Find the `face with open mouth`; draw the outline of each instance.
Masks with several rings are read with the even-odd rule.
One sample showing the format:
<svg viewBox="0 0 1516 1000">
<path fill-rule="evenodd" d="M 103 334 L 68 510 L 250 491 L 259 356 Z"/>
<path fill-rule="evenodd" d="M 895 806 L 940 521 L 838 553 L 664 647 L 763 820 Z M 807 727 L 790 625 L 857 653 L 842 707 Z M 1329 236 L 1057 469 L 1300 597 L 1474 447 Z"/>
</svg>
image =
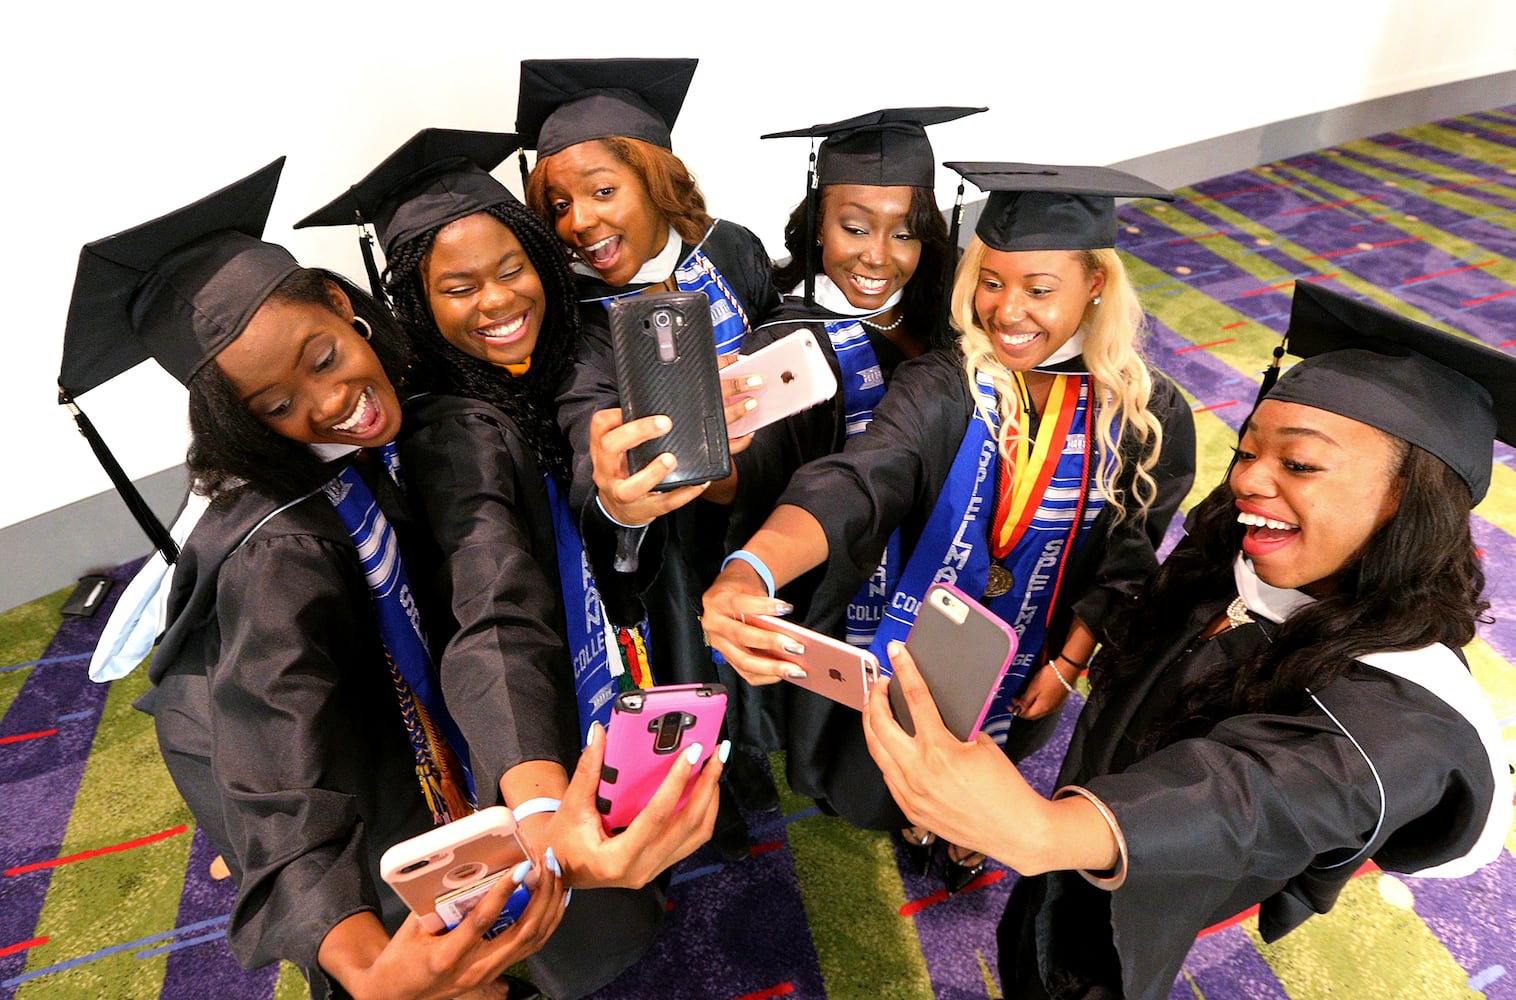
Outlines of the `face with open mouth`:
<svg viewBox="0 0 1516 1000">
<path fill-rule="evenodd" d="M 237 393 L 258 420 L 279 435 L 303 443 L 347 444 L 371 448 L 393 440 L 402 425 L 398 396 L 370 345 L 353 325 L 353 313 L 348 297 L 332 284 L 333 305 L 329 308 L 306 302 L 270 299 L 260 307 L 241 335 L 217 355 L 216 361 Z"/>
<path fill-rule="evenodd" d="M 638 172 L 615 157 L 603 142 L 592 140 L 572 145 L 538 163 L 538 168 L 545 171 L 545 194 L 557 236 L 608 285 L 618 287 L 629 283 L 643 264 L 663 250 L 668 238 L 669 223 L 648 194 L 646 184 Z"/>
<path fill-rule="evenodd" d="M 1241 549 L 1251 560 L 1260 579 L 1271 585 L 1321 596 L 1334 590 L 1342 573 L 1398 508 L 1403 482 L 1398 470 L 1403 447 L 1396 439 L 1363 423 L 1318 408 L 1266 399 L 1256 410 L 1245 429 L 1229 479 L 1234 494 L 1238 522 L 1246 527 Z"/>
<path fill-rule="evenodd" d="M 902 186 L 886 187 L 851 184 L 826 185 L 821 195 L 822 217 L 818 230 L 821 243 L 821 269 L 843 292 L 851 305 L 861 309 L 878 309 L 909 282 L 920 261 L 922 244 L 908 225 L 912 203 L 912 188 Z"/>
<path fill-rule="evenodd" d="M 496 365 L 519 364 L 529 359 L 536 345 L 543 320 L 546 298 L 541 278 L 512 230 L 494 216 L 481 212 L 457 220 L 440 229 L 421 270 L 423 286 L 434 319 L 443 337 L 462 352 Z"/>
<path fill-rule="evenodd" d="M 1077 252 L 1058 250 L 1002 251 L 987 247 L 980 267 L 973 305 L 980 325 L 988 334 L 997 357 L 1008 369 L 1026 371 L 1036 367 L 1062 347 L 1078 330 L 1088 308 L 1104 286 L 1104 273 L 1087 274 Z"/>
</svg>

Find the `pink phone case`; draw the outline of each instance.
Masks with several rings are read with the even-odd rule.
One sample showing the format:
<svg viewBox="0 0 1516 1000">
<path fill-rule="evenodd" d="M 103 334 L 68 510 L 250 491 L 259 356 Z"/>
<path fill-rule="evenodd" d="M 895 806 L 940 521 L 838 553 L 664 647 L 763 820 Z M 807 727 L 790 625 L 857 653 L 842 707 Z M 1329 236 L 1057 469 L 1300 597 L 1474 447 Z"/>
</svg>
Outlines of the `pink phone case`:
<svg viewBox="0 0 1516 1000">
<path fill-rule="evenodd" d="M 836 378 L 812 332 L 802 328 L 749 355 L 744 355 L 721 371 L 722 380 L 728 380 L 758 374 L 764 379 L 763 387 L 755 392 L 756 408 L 728 426 L 728 433 L 732 438 L 745 435 L 833 397 L 838 387 Z"/>
<path fill-rule="evenodd" d="M 803 667 L 807 675 L 804 679 L 784 678 L 789 682 L 859 711 L 865 707 L 869 693 L 880 674 L 879 664 L 875 656 L 868 650 L 772 616 L 744 616 L 745 623 L 780 633 L 795 639 L 804 647 L 804 654 L 781 652 L 776 656 Z"/>
<path fill-rule="evenodd" d="M 933 583 L 923 598 L 917 618 L 905 644 L 936 703 L 944 723 L 958 740 L 969 740 L 979 730 L 1016 652 L 1017 635 L 1009 625 L 953 585 Z M 904 731 L 914 736 L 914 725 L 899 686 L 891 684 L 889 694 L 892 708 Z"/>
<path fill-rule="evenodd" d="M 444 931 L 444 922 L 435 909 L 438 899 L 483 881 L 496 873 L 510 870 L 529 856 L 518 835 L 511 811 L 502 806 L 491 806 L 389 847 L 380 858 L 380 874 L 432 934 Z"/>
<path fill-rule="evenodd" d="M 623 692 L 615 698 L 606 734 L 605 757 L 596 801 L 606 831 L 613 835 L 625 829 L 645 807 L 667 775 L 678 754 L 697 741 L 703 748 L 697 769 L 709 759 L 719 738 L 727 701 L 726 689 L 720 684 L 689 684 L 655 687 L 644 690 Z M 679 799 L 681 808 L 689 793 Z"/>
</svg>

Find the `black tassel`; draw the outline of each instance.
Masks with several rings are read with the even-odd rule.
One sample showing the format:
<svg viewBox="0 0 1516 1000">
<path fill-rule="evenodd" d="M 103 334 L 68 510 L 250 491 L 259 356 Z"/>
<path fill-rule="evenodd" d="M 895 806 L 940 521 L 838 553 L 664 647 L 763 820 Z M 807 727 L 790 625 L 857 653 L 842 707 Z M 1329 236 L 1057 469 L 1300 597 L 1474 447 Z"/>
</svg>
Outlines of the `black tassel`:
<svg viewBox="0 0 1516 1000">
<path fill-rule="evenodd" d="M 943 288 L 943 300 L 940 316 L 942 339 L 944 343 L 950 342 L 954 337 L 951 322 L 952 294 L 959 256 L 959 242 L 963 213 L 964 181 L 959 181 L 950 220 L 950 230 L 947 257 L 943 264 L 945 273 Z"/>
<path fill-rule="evenodd" d="M 373 236 L 363 224 L 360 216 L 359 223 L 359 244 L 372 295 L 381 303 L 387 303 L 388 299 L 385 293 L 380 272 L 377 266 L 373 248 L 374 242 Z"/>
<path fill-rule="evenodd" d="M 804 300 L 807 305 L 813 305 L 815 292 L 815 262 L 814 247 L 820 241 L 817 232 L 817 220 L 819 195 L 816 165 L 817 156 L 813 145 L 809 160 L 806 197 L 805 228 L 803 243 L 804 247 Z"/>
<path fill-rule="evenodd" d="M 59 404 L 67 407 L 81 433 L 84 437 L 138 524 L 170 565 L 176 562 L 179 551 L 168 530 L 151 509 L 114 457 L 88 418 L 77 405 L 69 393 L 59 386 Z"/>
<path fill-rule="evenodd" d="M 522 182 L 523 198 L 527 188 L 529 176 L 529 171 L 527 165 L 527 159 L 525 147 L 518 150 L 518 166 Z"/>
<path fill-rule="evenodd" d="M 1277 381 L 1280 373 L 1280 364 L 1286 349 L 1283 342 L 1273 349 L 1272 362 L 1263 370 L 1260 388 L 1254 404 L 1256 409 L 1257 404 L 1261 402 Z"/>
</svg>

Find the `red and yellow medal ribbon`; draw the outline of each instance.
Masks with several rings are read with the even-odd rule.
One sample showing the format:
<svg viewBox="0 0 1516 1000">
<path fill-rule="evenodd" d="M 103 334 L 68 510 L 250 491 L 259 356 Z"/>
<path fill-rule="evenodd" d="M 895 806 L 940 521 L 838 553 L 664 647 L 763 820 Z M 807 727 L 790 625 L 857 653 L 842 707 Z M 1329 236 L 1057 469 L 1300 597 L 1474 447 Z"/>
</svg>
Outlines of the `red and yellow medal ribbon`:
<svg viewBox="0 0 1516 1000">
<path fill-rule="evenodd" d="M 1012 372 L 1017 385 L 1013 417 L 1017 424 L 1014 458 L 1007 456 L 1002 458 L 992 532 L 992 554 L 998 559 L 1005 557 L 1018 543 L 1030 525 L 1061 457 L 1078 407 L 1080 395 L 1080 375 L 1058 375 L 1054 377 L 1045 408 L 1046 416 L 1040 423 L 1035 437 L 1031 434 L 1031 408 L 1022 401 L 1030 398 L 1022 373 Z"/>
</svg>

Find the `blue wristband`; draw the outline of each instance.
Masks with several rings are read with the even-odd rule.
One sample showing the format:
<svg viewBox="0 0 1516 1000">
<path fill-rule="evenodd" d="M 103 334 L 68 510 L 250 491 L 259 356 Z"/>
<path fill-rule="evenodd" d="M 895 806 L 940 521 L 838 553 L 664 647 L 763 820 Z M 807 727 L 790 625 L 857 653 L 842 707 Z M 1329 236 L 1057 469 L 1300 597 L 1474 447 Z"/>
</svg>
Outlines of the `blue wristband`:
<svg viewBox="0 0 1516 1000">
<path fill-rule="evenodd" d="M 758 556 L 744 549 L 739 549 L 728 555 L 721 564 L 722 571 L 734 560 L 746 563 L 755 571 L 765 585 L 769 598 L 775 597 L 776 589 L 774 578 L 769 568 Z"/>
<path fill-rule="evenodd" d="M 561 806 L 561 800 L 549 797 L 538 797 L 527 800 L 512 809 L 512 814 L 517 824 L 531 816 L 541 813 L 558 811 Z"/>
</svg>

